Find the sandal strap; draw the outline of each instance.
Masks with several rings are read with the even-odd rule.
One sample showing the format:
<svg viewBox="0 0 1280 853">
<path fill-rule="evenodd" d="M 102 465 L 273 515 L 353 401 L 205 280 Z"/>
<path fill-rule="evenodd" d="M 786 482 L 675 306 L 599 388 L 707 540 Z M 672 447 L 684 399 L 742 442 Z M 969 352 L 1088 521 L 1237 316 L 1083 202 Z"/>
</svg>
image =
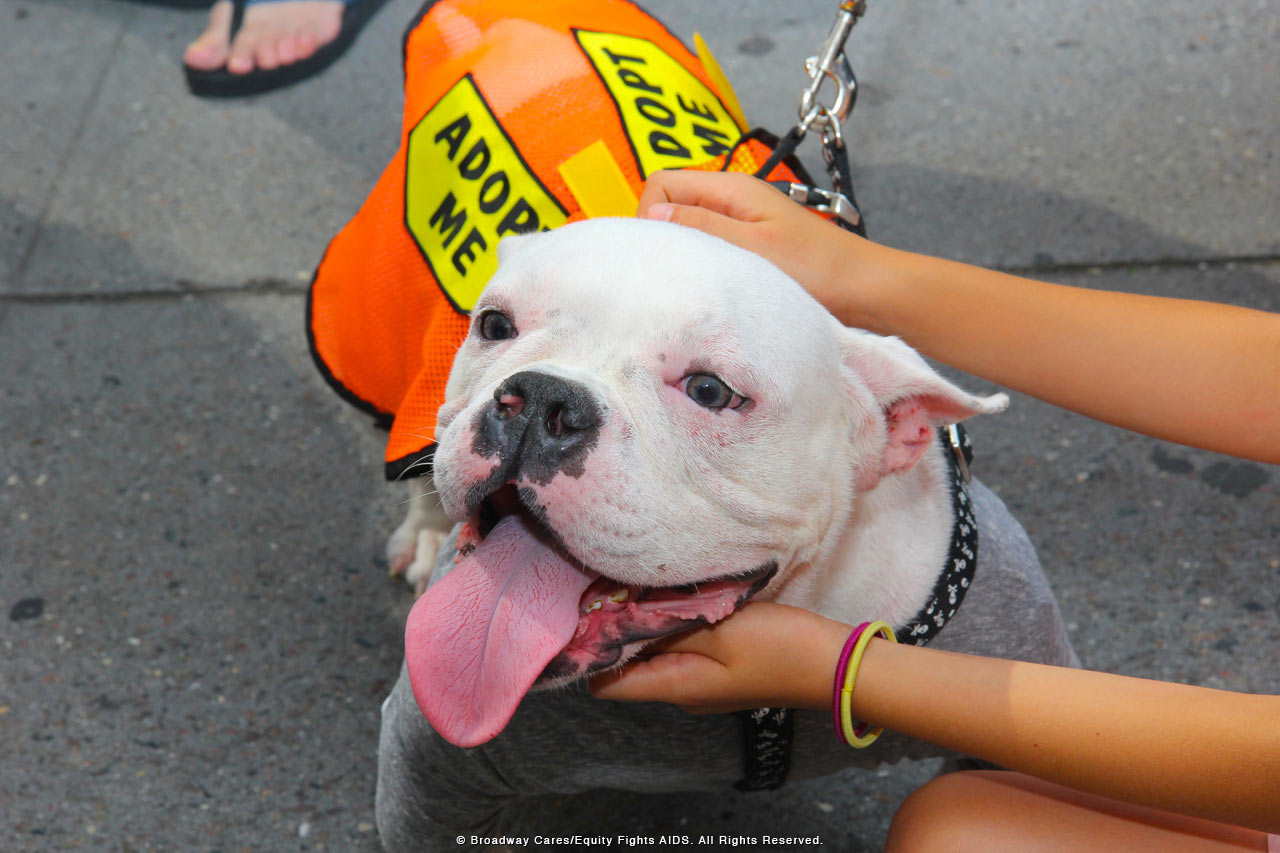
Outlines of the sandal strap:
<svg viewBox="0 0 1280 853">
<path fill-rule="evenodd" d="M 241 28 L 248 0 L 231 0 L 233 8 L 228 35 L 228 45 Z"/>
</svg>

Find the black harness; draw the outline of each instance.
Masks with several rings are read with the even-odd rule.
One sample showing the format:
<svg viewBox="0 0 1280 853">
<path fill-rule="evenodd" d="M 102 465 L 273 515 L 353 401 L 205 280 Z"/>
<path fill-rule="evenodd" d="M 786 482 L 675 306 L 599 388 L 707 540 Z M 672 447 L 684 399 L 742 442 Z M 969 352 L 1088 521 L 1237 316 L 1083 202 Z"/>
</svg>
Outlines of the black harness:
<svg viewBox="0 0 1280 853">
<path fill-rule="evenodd" d="M 922 646 L 928 643 L 955 614 L 972 582 L 977 565 L 978 533 L 971 500 L 966 488 L 973 447 L 964 429 L 957 425 L 945 431 L 941 438 L 948 459 L 954 520 L 949 553 L 930 597 L 918 613 L 895 631 L 901 642 Z M 741 791 L 774 790 L 784 783 L 790 767 L 794 712 L 787 708 L 762 708 L 738 713 L 744 730 L 745 774 L 733 787 Z"/>
</svg>

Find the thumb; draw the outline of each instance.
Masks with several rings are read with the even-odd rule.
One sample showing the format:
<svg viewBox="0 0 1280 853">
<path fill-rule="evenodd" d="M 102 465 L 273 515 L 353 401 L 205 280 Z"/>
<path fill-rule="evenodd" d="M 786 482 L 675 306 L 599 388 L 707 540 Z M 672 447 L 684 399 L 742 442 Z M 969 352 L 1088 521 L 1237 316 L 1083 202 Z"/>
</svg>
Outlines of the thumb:
<svg viewBox="0 0 1280 853">
<path fill-rule="evenodd" d="M 721 667 L 717 662 L 698 654 L 668 652 L 649 658 L 630 662 L 621 669 L 603 672 L 590 677 L 588 684 L 591 694 L 597 698 L 630 701 L 662 701 L 678 703 L 689 697 L 691 684 L 697 684 L 715 676 Z"/>
<path fill-rule="evenodd" d="M 665 221 L 699 230 L 743 247 L 747 245 L 746 225 L 740 221 L 700 206 L 678 204 L 670 202 L 657 202 L 649 206 L 645 214 L 646 219 Z"/>
</svg>

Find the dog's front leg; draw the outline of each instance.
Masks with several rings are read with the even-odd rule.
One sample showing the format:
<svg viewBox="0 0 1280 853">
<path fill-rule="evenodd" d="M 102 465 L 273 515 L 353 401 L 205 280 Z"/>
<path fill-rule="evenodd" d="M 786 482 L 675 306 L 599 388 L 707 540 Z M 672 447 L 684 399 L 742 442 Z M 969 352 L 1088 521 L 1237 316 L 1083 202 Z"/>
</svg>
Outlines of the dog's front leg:
<svg viewBox="0 0 1280 853">
<path fill-rule="evenodd" d="M 498 835 L 504 822 L 504 812 L 520 799 L 484 751 L 458 750 L 431 729 L 413 699 L 406 673 L 402 672 L 399 681 L 382 706 L 376 802 L 376 821 L 381 842 L 386 851 L 424 853 L 440 850 L 477 849 L 489 846 L 472 842 L 472 837 L 487 838 Z"/>
<path fill-rule="evenodd" d="M 448 536 L 451 525 L 430 482 L 413 481 L 408 484 L 410 495 L 406 517 L 389 539 L 386 548 L 391 575 L 403 575 L 407 583 L 413 585 L 416 595 L 424 591 L 432 573 L 438 551 Z"/>
</svg>

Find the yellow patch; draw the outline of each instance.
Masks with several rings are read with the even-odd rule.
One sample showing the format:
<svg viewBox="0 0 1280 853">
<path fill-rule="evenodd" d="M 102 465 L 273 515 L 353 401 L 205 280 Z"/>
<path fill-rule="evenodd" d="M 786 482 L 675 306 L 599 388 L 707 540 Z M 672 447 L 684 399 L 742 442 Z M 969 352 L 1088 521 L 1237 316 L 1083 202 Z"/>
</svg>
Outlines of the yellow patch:
<svg viewBox="0 0 1280 853">
<path fill-rule="evenodd" d="M 602 140 L 597 140 L 556 167 L 585 216 L 590 218 L 610 216 L 617 217 L 634 217 L 637 211 L 638 200 L 617 163 Z"/>
<path fill-rule="evenodd" d="M 748 132 L 750 125 L 733 88 L 722 68 L 711 51 L 709 46 L 700 34 L 695 31 L 694 36 L 695 51 L 704 69 L 721 95 L 722 102 L 738 127 L 744 133 Z"/>
<path fill-rule="evenodd" d="M 503 235 L 555 228 L 567 221 L 567 213 L 522 159 L 468 73 L 427 112 L 409 134 L 406 167 L 406 224 L 448 300 L 460 311 L 469 312 L 497 266 L 495 247 Z"/>
<path fill-rule="evenodd" d="M 656 170 L 680 168 L 701 163 L 727 153 L 741 135 L 736 123 L 714 92 L 673 58 L 645 38 L 575 29 L 575 36 L 615 102 L 636 158 L 642 177 L 646 178 Z"/>
</svg>

